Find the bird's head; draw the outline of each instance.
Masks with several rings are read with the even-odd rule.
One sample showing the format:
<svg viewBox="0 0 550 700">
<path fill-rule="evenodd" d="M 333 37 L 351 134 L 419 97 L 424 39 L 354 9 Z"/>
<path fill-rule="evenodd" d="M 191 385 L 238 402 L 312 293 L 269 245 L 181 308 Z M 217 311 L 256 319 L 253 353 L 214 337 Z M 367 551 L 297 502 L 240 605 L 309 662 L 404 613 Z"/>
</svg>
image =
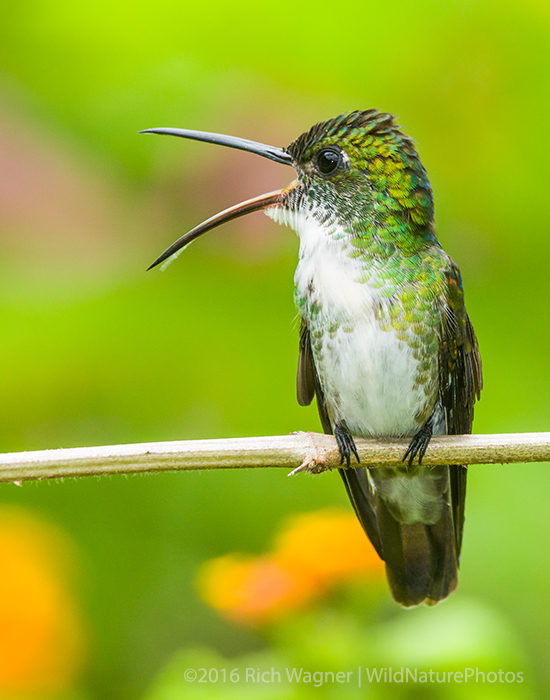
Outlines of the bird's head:
<svg viewBox="0 0 550 700">
<path fill-rule="evenodd" d="M 174 242 L 150 267 L 162 263 L 205 232 L 227 221 L 254 211 L 263 210 L 274 219 L 295 225 L 296 215 L 311 217 L 328 229 L 344 229 L 352 237 L 376 236 L 376 230 L 383 227 L 387 236 L 413 235 L 431 225 L 433 214 L 432 194 L 427 175 L 419 159 L 411 139 L 400 131 L 392 115 L 372 110 L 355 111 L 315 125 L 285 148 L 277 148 L 245 139 L 206 132 L 172 128 L 155 128 L 139 132 L 171 135 L 208 142 L 248 151 L 295 168 L 298 177 L 285 188 L 256 197 L 231 207 L 201 223 Z"/>
</svg>

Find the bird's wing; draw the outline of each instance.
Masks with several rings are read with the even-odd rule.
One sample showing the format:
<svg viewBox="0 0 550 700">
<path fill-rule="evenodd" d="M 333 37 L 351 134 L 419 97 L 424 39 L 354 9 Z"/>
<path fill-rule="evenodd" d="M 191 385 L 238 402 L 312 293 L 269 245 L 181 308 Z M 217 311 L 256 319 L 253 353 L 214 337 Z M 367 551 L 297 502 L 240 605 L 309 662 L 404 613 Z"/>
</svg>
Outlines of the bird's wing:
<svg viewBox="0 0 550 700">
<path fill-rule="evenodd" d="M 309 405 L 316 394 L 318 411 L 323 429 L 326 434 L 333 434 L 333 428 L 328 413 L 317 373 L 311 348 L 309 331 L 306 322 L 302 318 L 300 331 L 299 354 L 297 381 L 297 397 L 300 405 Z M 361 468 L 346 468 L 339 471 L 356 514 L 364 530 L 380 557 L 383 558 L 374 505 L 374 495 L 365 470 Z"/>
<path fill-rule="evenodd" d="M 306 406 L 310 404 L 315 394 L 315 372 L 311 350 L 309 332 L 306 322 L 302 318 L 301 323 L 299 341 L 299 354 L 297 378 L 297 398 L 299 405 Z"/>
<path fill-rule="evenodd" d="M 471 432 L 474 403 L 479 397 L 482 386 L 482 373 L 481 360 L 477 340 L 471 323 L 465 309 L 463 288 L 460 273 L 456 265 L 452 263 L 447 273 L 447 285 L 446 302 L 443 308 L 439 359 L 440 395 L 446 419 L 448 434 L 462 434 Z M 451 465 L 450 470 L 450 488 L 456 540 L 457 556 L 460 552 L 464 520 L 464 506 L 466 487 L 466 467 L 461 465 Z"/>
</svg>

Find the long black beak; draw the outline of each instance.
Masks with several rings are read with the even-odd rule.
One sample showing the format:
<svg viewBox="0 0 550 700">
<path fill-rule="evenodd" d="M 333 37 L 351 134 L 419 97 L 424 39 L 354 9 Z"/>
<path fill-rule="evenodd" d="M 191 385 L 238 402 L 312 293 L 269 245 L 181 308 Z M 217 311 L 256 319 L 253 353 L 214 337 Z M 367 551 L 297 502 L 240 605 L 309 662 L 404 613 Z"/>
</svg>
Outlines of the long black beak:
<svg viewBox="0 0 550 700">
<path fill-rule="evenodd" d="M 293 161 L 290 155 L 283 149 L 245 139 L 238 137 L 234 137 L 216 133 L 174 128 L 153 128 L 140 131 L 139 133 L 150 133 L 176 136 L 225 146 L 258 154 L 269 159 L 283 164 L 292 165 Z"/>
<path fill-rule="evenodd" d="M 147 270 L 149 270 L 163 262 L 204 233 L 226 222 L 249 213 L 281 204 L 289 188 L 279 190 L 258 196 L 235 205 L 211 217 L 192 229 L 177 240 L 162 253 Z M 170 135 L 218 144 L 254 153 L 279 163 L 293 166 L 293 158 L 283 149 L 237 137 L 233 137 L 215 133 L 173 128 L 153 128 L 141 131 L 138 133 L 152 133 L 164 135 Z"/>
</svg>

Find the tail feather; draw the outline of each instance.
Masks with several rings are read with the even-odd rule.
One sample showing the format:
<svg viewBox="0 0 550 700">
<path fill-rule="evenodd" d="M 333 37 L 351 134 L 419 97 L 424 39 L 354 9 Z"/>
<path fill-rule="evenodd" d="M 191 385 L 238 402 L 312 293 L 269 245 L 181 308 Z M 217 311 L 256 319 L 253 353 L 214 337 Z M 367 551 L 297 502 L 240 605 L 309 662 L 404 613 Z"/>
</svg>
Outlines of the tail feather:
<svg viewBox="0 0 550 700">
<path fill-rule="evenodd" d="M 460 513 L 456 513 L 457 503 L 450 505 L 449 490 L 452 486 L 452 479 L 441 479 L 441 498 L 437 515 L 428 522 L 402 522 L 397 516 L 395 504 L 389 503 L 386 488 L 376 489 L 376 483 L 381 478 L 382 470 L 373 470 L 374 489 L 370 484 L 365 469 L 355 468 L 340 470 L 350 499 L 364 530 L 380 556 L 385 561 L 387 577 L 393 597 L 401 604 L 408 607 L 423 603 L 432 605 L 447 597 L 457 587 L 458 551 L 463 521 L 463 499 L 459 499 Z M 433 501 L 433 486 L 436 475 L 431 471 L 429 498 Z M 440 476 L 449 475 L 449 468 L 442 468 Z M 422 476 L 414 477 L 410 478 L 422 480 Z"/>
<path fill-rule="evenodd" d="M 368 481 L 366 470 L 358 468 L 351 468 L 347 469 L 341 468 L 339 472 L 344 482 L 348 496 L 361 525 L 378 554 L 384 560 L 378 529 L 376 512 L 374 506 L 373 494 L 372 489 Z"/>
<path fill-rule="evenodd" d="M 407 607 L 424 603 L 432 605 L 447 597 L 456 588 L 458 565 L 455 547 L 455 537 L 449 513 L 443 515 L 439 522 L 433 525 L 421 523 L 405 524 L 397 522 L 389 512 L 380 498 L 377 504 L 378 520 L 383 549 L 387 575 L 391 590 L 396 601 Z"/>
<path fill-rule="evenodd" d="M 462 543 L 464 524 L 465 502 L 467 474 L 467 466 L 463 465 L 453 465 L 449 466 L 450 490 L 452 498 L 453 520 L 456 536 L 456 547 L 457 557 L 459 562 Z"/>
<path fill-rule="evenodd" d="M 422 603 L 427 597 L 433 574 L 433 565 L 426 528 L 422 523 L 417 523 L 405 525 L 398 523 L 388 510 L 381 498 L 377 500 L 377 513 L 387 576 L 392 594 L 396 601 L 405 606 L 413 606 Z"/>
</svg>

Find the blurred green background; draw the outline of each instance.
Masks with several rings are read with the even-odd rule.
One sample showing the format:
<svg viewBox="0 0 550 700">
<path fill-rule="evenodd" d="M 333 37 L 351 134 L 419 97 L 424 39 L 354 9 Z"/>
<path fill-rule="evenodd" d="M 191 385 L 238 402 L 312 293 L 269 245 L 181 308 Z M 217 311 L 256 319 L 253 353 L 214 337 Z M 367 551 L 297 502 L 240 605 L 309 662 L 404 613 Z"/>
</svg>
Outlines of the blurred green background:
<svg viewBox="0 0 550 700">
<path fill-rule="evenodd" d="M 210 234 L 163 273 L 144 270 L 182 232 L 226 206 L 289 182 L 289 170 L 251 155 L 195 143 L 135 135 L 140 128 L 176 126 L 224 132 L 284 146 L 312 124 L 351 109 L 376 107 L 393 113 L 416 141 L 434 188 L 439 238 L 462 269 L 468 309 L 478 334 L 486 383 L 474 425 L 475 432 L 544 431 L 550 426 L 548 290 L 550 243 L 547 224 L 550 11 L 543 0 L 516 3 L 419 0 L 384 4 L 365 0 L 330 6 L 307 0 L 302 3 L 145 3 L 65 3 L 31 1 L 3 6 L 0 33 L 0 278 L 2 343 L 1 450 L 8 451 L 127 442 L 271 434 L 320 429 L 315 409 L 295 404 L 297 333 L 292 293 L 298 241 L 259 213 Z M 344 604 L 328 600 L 283 631 L 267 633 L 225 622 L 198 598 L 194 581 L 199 563 L 231 551 L 264 552 L 285 515 L 332 505 L 348 506 L 337 474 L 289 479 L 280 471 L 188 473 L 74 480 L 1 486 L 0 507 L 16 505 L 60 530 L 73 542 L 77 599 L 83 626 L 83 660 L 64 694 L 77 698 L 184 698 L 185 686 L 167 672 L 173 659 L 251 658 L 317 659 L 317 668 L 346 669 L 345 649 L 355 649 L 353 663 L 422 666 L 481 663 L 526 672 L 522 687 L 485 686 L 484 697 L 543 697 L 549 692 L 548 640 L 550 636 L 549 465 L 478 466 L 470 469 L 466 529 L 458 593 L 437 608 L 402 612 L 385 593 L 366 610 L 357 591 Z M 410 697 L 462 697 L 471 687 L 387 687 L 385 693 Z M 296 650 L 312 632 L 323 654 Z M 311 689 L 298 688 L 272 697 L 310 697 Z M 163 672 L 174 686 L 163 690 Z"/>
</svg>

